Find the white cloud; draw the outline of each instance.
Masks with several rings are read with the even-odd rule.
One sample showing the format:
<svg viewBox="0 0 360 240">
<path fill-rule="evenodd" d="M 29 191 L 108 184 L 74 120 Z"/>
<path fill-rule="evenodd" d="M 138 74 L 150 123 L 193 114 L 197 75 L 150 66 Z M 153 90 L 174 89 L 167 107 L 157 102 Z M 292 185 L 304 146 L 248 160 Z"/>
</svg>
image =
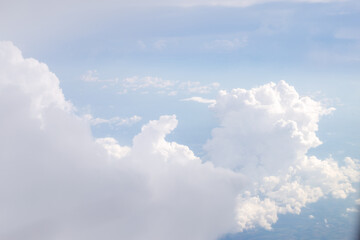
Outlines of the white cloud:
<svg viewBox="0 0 360 240">
<path fill-rule="evenodd" d="M 349 212 L 347 213 L 352 212 L 356 212 L 354 213 L 358 212 L 358 209 L 354 208 L 346 208 L 346 212 Z"/>
<path fill-rule="evenodd" d="M 186 146 L 165 140 L 166 136 L 177 127 L 177 121 L 175 115 L 166 115 L 143 126 L 140 133 L 134 137 L 132 146 L 120 146 L 114 138 L 94 139 L 87 121 L 76 115 L 71 104 L 64 98 L 55 75 L 48 70 L 47 66 L 32 59 L 24 59 L 18 49 L 8 42 L 0 42 L 0 110 L 2 114 L 0 121 L 1 136 L 0 141 L 0 187 L 2 191 L 2 199 L 0 203 L 0 239 L 30 239 L 43 240 L 52 238 L 85 240 L 100 239 L 170 239 L 216 239 L 226 233 L 260 226 L 269 229 L 278 220 L 278 214 L 297 213 L 307 204 L 327 195 L 342 199 L 355 190 L 351 183 L 359 180 L 359 163 L 356 159 L 346 158 L 343 167 L 332 159 L 321 160 L 306 154 L 307 150 L 321 143 L 315 134 L 320 116 L 330 111 L 309 98 L 299 96 L 294 88 L 283 82 L 265 85 L 251 90 L 237 89 L 230 92 L 221 92 L 213 108 L 219 118 L 221 128 L 214 129 L 212 138 L 206 146 L 208 150 L 207 162 L 203 162 Z M 166 86 L 162 81 L 150 80 L 141 83 L 153 85 Z"/>
<path fill-rule="evenodd" d="M 239 194 L 238 198 L 237 217 L 240 231 L 259 225 L 270 230 L 272 224 L 277 221 L 277 214 L 295 213 L 299 214 L 304 206 L 309 203 L 315 202 L 320 198 L 327 195 L 331 195 L 336 198 L 345 198 L 351 193 L 356 192 L 351 183 L 359 181 L 359 163 L 356 159 L 346 158 L 342 167 L 332 159 L 321 160 L 313 156 L 305 155 L 309 149 L 318 146 L 321 142 L 316 135 L 319 118 L 323 115 L 328 114 L 334 109 L 325 107 L 308 97 L 300 97 L 293 87 L 289 86 L 286 82 L 281 81 L 277 84 L 272 83 L 248 90 L 242 89 L 234 89 L 229 92 L 221 91 L 213 108 L 220 121 L 220 127 L 213 130 L 212 137 L 205 146 L 207 153 L 206 159 L 218 166 L 235 169 L 247 177 L 248 183 L 248 192 Z"/>
<path fill-rule="evenodd" d="M 355 202 L 356 204 L 360 205 L 360 199 L 356 199 Z"/>
<path fill-rule="evenodd" d="M 234 213 L 236 193 L 241 189 L 241 175 L 228 170 L 214 167 L 211 163 L 202 163 L 187 146 L 165 141 L 165 136 L 177 126 L 176 116 L 162 116 L 159 120 L 149 122 L 134 139 L 132 146 L 119 146 L 114 138 L 106 138 L 94 140 L 89 127 L 84 120 L 68 109 L 69 104 L 62 95 L 58 79 L 50 72 L 46 66 L 32 59 L 24 59 L 18 49 L 8 42 L 0 42 L 0 109 L 2 116 L 0 123 L 1 138 L 0 143 L 0 187 L 2 191 L 2 199 L 0 205 L 0 239 L 16 239 L 42 240 L 55 238 L 64 239 L 160 239 L 204 239 L 215 239 L 221 235 L 235 229 Z"/>
<path fill-rule="evenodd" d="M 128 155 L 131 150 L 131 148 L 126 146 L 120 146 L 116 140 L 116 139 L 108 137 L 106 138 L 100 138 L 96 139 L 96 142 L 103 146 L 107 151 L 109 155 L 114 157 L 117 158 L 122 158 Z"/>
<path fill-rule="evenodd" d="M 58 87 L 59 81 L 54 74 L 49 71 L 47 65 L 40 63 L 36 60 L 31 58 L 24 60 L 22 57 L 20 50 L 13 46 L 12 42 L 1 42 L 0 49 L 1 54 L 0 65 L 0 76 L 1 78 L 0 87 L 5 88 L 19 88 L 19 91 L 29 95 L 31 97 L 31 101 L 26 104 L 29 105 L 31 115 L 42 119 L 43 111 L 49 108 L 56 108 L 66 112 L 72 111 L 73 107 L 71 103 L 65 100 L 62 90 Z"/>
<path fill-rule="evenodd" d="M 309 215 L 310 220 L 311 219 L 314 219 L 315 217 L 313 215 Z"/>
<path fill-rule="evenodd" d="M 227 167 L 239 169 L 246 169 L 250 174 L 256 171 L 264 171 L 268 174 L 276 174 L 279 169 L 286 169 L 296 160 L 304 155 L 309 148 L 318 146 L 321 142 L 316 135 L 320 116 L 328 113 L 334 109 L 325 109 L 320 103 L 313 100 L 308 97 L 300 97 L 293 87 L 282 81 L 277 84 L 272 83 L 256 88 L 250 90 L 240 89 L 233 89 L 231 92 L 221 91 L 213 108 L 220 121 L 220 128 L 217 128 L 212 131 L 213 138 L 207 143 L 205 147 L 208 153 L 208 158 L 217 165 Z"/>
<path fill-rule="evenodd" d="M 278 220 L 277 214 L 278 210 L 276 203 L 268 198 L 262 200 L 257 196 L 250 197 L 248 193 L 244 193 L 245 196 L 238 196 L 238 202 L 239 208 L 237 208 L 237 222 L 239 226 L 239 230 L 241 231 L 245 229 L 251 229 L 258 225 L 270 231 L 272 224 Z"/>
<path fill-rule="evenodd" d="M 164 80 L 158 77 L 152 77 L 148 76 L 140 78 L 135 76 L 136 77 L 131 77 L 123 79 L 120 83 L 121 87 L 125 89 L 130 89 L 134 91 L 140 89 L 151 88 L 156 88 L 165 89 L 169 88 L 175 84 L 174 82 L 168 80 Z"/>
<path fill-rule="evenodd" d="M 193 101 L 195 102 L 208 104 L 212 105 L 216 103 L 216 100 L 212 99 L 208 99 L 200 97 L 192 97 L 188 98 L 182 99 L 182 101 Z"/>
<path fill-rule="evenodd" d="M 111 83 L 117 83 L 119 81 L 118 78 L 108 79 L 101 79 L 99 78 L 97 70 L 88 70 L 86 73 L 81 76 L 81 79 L 86 82 L 94 82 Z"/>
<path fill-rule="evenodd" d="M 208 93 L 214 90 L 219 88 L 220 84 L 216 82 L 211 83 L 206 85 L 202 85 L 200 82 L 195 82 L 189 81 L 185 82 L 180 82 L 178 88 L 181 89 L 188 91 L 190 93 Z"/>
<path fill-rule="evenodd" d="M 326 227 L 329 228 L 330 226 L 328 223 L 328 221 L 325 217 L 324 222 Z"/>
<path fill-rule="evenodd" d="M 96 70 L 90 70 L 83 74 L 81 78 L 84 81 L 89 82 L 110 83 L 114 87 L 119 88 L 118 93 L 121 94 L 126 94 L 130 92 L 139 92 L 147 94 L 156 89 L 156 93 L 162 94 L 166 94 L 170 96 L 174 96 L 180 93 L 195 93 L 202 94 L 209 93 L 219 88 L 220 84 L 215 82 L 208 84 L 203 84 L 199 82 L 189 81 L 177 81 L 165 80 L 159 77 L 154 77 L 150 76 L 140 77 L 136 76 L 130 77 L 120 80 L 118 78 L 110 79 L 100 79 Z"/>
<path fill-rule="evenodd" d="M 81 77 L 82 80 L 88 82 L 95 82 L 99 80 L 98 76 L 97 76 L 98 74 L 96 70 L 91 70 L 87 71 L 85 74 L 84 73 Z"/>
<path fill-rule="evenodd" d="M 85 116 L 84 114 L 84 119 L 90 123 L 90 125 L 93 125 L 106 124 L 118 126 L 123 125 L 131 125 L 141 121 L 142 118 L 139 116 L 135 115 L 131 117 L 127 118 L 114 117 L 109 119 L 99 118 L 95 118 L 90 114 L 86 114 Z"/>
</svg>

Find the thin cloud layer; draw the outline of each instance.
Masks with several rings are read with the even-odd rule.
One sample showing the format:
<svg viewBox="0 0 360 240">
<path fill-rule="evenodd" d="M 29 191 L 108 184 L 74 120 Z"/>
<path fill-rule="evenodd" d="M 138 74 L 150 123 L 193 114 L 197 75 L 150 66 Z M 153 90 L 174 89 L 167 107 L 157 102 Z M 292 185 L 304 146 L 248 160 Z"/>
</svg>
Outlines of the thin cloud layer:
<svg viewBox="0 0 360 240">
<path fill-rule="evenodd" d="M 46 65 L 33 59 L 24 59 L 19 50 L 9 42 L 0 42 L 0 110 L 3 114 L 0 123 L 1 136 L 0 143 L 0 187 L 3 196 L 0 206 L 0 238 L 12 240 L 23 239 L 84 239 L 88 240 L 97 239 L 187 239 L 217 239 L 224 234 L 260 226 L 270 229 L 280 214 L 300 212 L 302 207 L 326 195 L 342 198 L 355 191 L 351 183 L 359 181 L 359 162 L 347 157 L 342 167 L 333 159 L 322 160 L 306 155 L 307 150 L 322 143 L 316 136 L 317 125 L 321 115 L 328 114 L 331 110 L 306 97 L 299 97 L 295 89 L 284 82 L 266 85 L 251 90 L 235 89 L 229 93 L 221 92 L 213 108 L 220 120 L 220 128 L 213 129 L 213 136 L 206 145 L 207 155 L 206 163 L 197 157 L 187 146 L 166 140 L 166 135 L 175 129 L 178 123 L 175 115 L 165 115 L 144 125 L 139 134 L 135 136 L 131 146 L 120 146 L 114 138 L 93 139 L 87 119 L 77 116 L 71 103 L 65 99 L 55 75 L 49 71 Z"/>
<path fill-rule="evenodd" d="M 219 88 L 220 84 L 215 82 L 208 84 L 202 84 L 197 81 L 183 81 L 185 82 L 167 80 L 157 77 L 148 76 L 144 77 L 137 77 L 139 76 L 130 77 L 120 80 L 118 78 L 108 79 L 100 79 L 96 70 L 90 70 L 81 76 L 81 79 L 86 82 L 93 82 L 105 84 L 109 84 L 108 85 L 103 85 L 102 88 L 106 88 L 110 84 L 113 88 L 118 89 L 118 94 L 125 94 L 133 92 L 147 93 L 154 92 L 159 94 L 176 95 L 179 93 L 197 93 L 202 94 L 209 93 Z"/>
<path fill-rule="evenodd" d="M 135 115 L 131 117 L 126 118 L 114 117 L 109 119 L 99 118 L 95 118 L 90 114 L 85 114 L 83 117 L 91 124 L 89 125 L 94 125 L 107 124 L 116 126 L 127 125 L 131 125 L 141 121 L 142 118 L 139 116 Z"/>
<path fill-rule="evenodd" d="M 197 96 L 193 97 L 187 98 L 180 100 L 183 101 L 191 101 L 200 103 L 209 104 L 210 104 L 210 106 L 214 105 L 216 102 L 216 100 L 212 99 L 208 99 L 201 97 L 195 97 Z"/>
</svg>

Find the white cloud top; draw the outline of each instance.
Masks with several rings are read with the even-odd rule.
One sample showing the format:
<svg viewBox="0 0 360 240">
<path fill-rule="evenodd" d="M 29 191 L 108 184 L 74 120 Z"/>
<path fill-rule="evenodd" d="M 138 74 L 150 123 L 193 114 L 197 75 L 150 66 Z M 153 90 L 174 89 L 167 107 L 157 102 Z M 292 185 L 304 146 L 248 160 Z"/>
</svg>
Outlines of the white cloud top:
<svg viewBox="0 0 360 240">
<path fill-rule="evenodd" d="M 166 135 L 176 128 L 178 119 L 173 115 L 166 115 L 143 126 L 141 132 L 134 137 L 132 146 L 120 146 L 113 137 L 94 140 L 87 120 L 76 115 L 70 103 L 65 100 L 55 75 L 49 71 L 46 65 L 33 59 L 24 59 L 18 49 L 9 42 L 0 42 L 0 49 L 0 130 L 2 134 L 0 141 L 0 187 L 2 194 L 0 205 L 0 238 L 12 240 L 23 239 L 75 239 L 79 240 L 106 239 L 172 239 L 176 240 L 191 239 L 205 240 L 216 239 L 229 232 L 240 231 L 258 226 L 268 229 L 278 220 L 278 214 L 299 213 L 306 204 L 317 201 L 321 196 L 330 195 L 336 198 L 344 198 L 355 191 L 351 183 L 359 181 L 359 162 L 347 157 L 342 167 L 333 159 L 321 160 L 313 156 L 306 156 L 307 150 L 321 143 L 316 134 L 319 117 L 332 111 L 307 97 L 300 97 L 293 87 L 282 81 L 277 84 L 269 84 L 249 90 L 235 89 L 230 92 L 221 92 L 213 108 L 220 121 L 220 127 L 213 130 L 213 135 L 206 145 L 207 153 L 206 163 L 197 157 L 188 147 L 165 139 Z"/>
<path fill-rule="evenodd" d="M 332 159 L 320 160 L 313 156 L 305 155 L 309 149 L 318 146 L 321 142 L 316 135 L 319 119 L 322 115 L 331 113 L 334 108 L 326 108 L 319 103 L 307 97 L 300 97 L 296 90 L 282 80 L 278 84 L 272 83 L 248 90 L 242 89 L 234 89 L 230 92 L 221 91 L 213 108 L 220 121 L 220 127 L 213 130 L 212 137 L 204 147 L 208 154 L 207 158 L 217 166 L 233 169 L 247 177 L 248 181 L 248 192 L 239 194 L 238 198 L 237 219 L 241 231 L 259 225 L 269 230 L 277 220 L 277 214 L 294 213 L 299 214 L 302 207 L 309 203 L 316 202 L 320 197 L 330 194 L 336 198 L 346 198 L 350 193 L 355 192 L 351 182 L 359 182 L 359 161 L 346 157 L 344 166 L 340 166 Z"/>
<path fill-rule="evenodd" d="M 213 137 L 205 146 L 211 161 L 220 166 L 229 167 L 235 169 L 246 169 L 246 172 L 262 171 L 266 174 L 275 174 L 281 169 L 285 169 L 298 159 L 304 156 L 308 149 L 318 146 L 321 142 L 316 135 L 320 116 L 327 114 L 333 110 L 324 108 L 320 103 L 313 100 L 308 97 L 300 97 L 294 88 L 290 86 L 284 81 L 280 81 L 278 84 L 272 83 L 249 90 L 241 89 L 233 89 L 231 92 L 221 91 L 217 100 L 214 110 L 220 121 L 220 127 L 213 130 Z"/>
</svg>

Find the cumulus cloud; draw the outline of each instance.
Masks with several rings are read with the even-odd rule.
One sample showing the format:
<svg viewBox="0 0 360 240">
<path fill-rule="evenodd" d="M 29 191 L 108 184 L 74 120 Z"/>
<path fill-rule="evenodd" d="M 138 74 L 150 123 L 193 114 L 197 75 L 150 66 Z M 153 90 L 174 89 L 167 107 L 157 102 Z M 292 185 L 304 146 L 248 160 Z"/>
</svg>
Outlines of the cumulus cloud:
<svg viewBox="0 0 360 240">
<path fill-rule="evenodd" d="M 325 107 L 308 97 L 301 97 L 294 88 L 282 80 L 278 84 L 272 83 L 248 90 L 242 89 L 234 89 L 229 92 L 221 91 L 213 108 L 220 122 L 220 126 L 212 131 L 212 138 L 206 143 L 205 148 L 207 154 L 206 159 L 218 166 L 233 169 L 245 175 L 248 180 L 247 192 L 238 194 L 237 219 L 240 231 L 259 225 L 270 230 L 272 224 L 276 222 L 278 214 L 293 213 L 298 215 L 306 204 L 314 202 L 326 195 L 331 195 L 336 198 L 345 198 L 351 193 L 356 192 L 351 183 L 359 181 L 359 160 L 346 158 L 341 166 L 332 159 L 321 160 L 313 156 L 307 156 L 307 150 L 322 144 L 316 135 L 319 118 L 323 115 L 331 113 L 334 109 Z"/>
<path fill-rule="evenodd" d="M 278 84 L 272 83 L 256 88 L 248 90 L 242 89 L 233 89 L 231 92 L 221 91 L 217 100 L 216 104 L 213 108 L 220 122 L 220 127 L 212 131 L 213 138 L 207 142 L 205 148 L 208 153 L 208 158 L 217 165 L 237 169 L 245 169 L 250 173 L 261 170 L 266 174 L 275 174 L 281 169 L 285 169 L 296 160 L 304 155 L 309 148 L 319 146 L 321 142 L 316 135 L 320 116 L 330 113 L 333 109 L 324 108 L 320 103 L 313 100 L 308 97 L 300 97 L 294 88 L 290 86 L 284 81 L 280 81 Z"/>
<path fill-rule="evenodd" d="M 176 116 L 164 116 L 143 126 L 142 131 L 134 138 L 132 146 L 119 146 L 114 138 L 105 138 L 94 140 L 87 122 L 76 114 L 62 94 L 58 80 L 45 65 L 32 59 L 24 59 L 18 49 L 8 42 L 1 42 L 0 47 L 0 99 L 0 110 L 3 114 L 0 123 L 2 135 L 0 146 L 0 186 L 2 193 L 0 224 L 0 238 L 12 240 L 23 239 L 104 239 L 169 239 L 215 239 L 222 234 L 235 230 L 234 211 L 236 194 L 241 188 L 241 175 L 225 169 L 215 167 L 210 163 L 202 163 L 187 146 L 166 141 L 165 137 L 177 126 Z"/>
<path fill-rule="evenodd" d="M 59 81 L 46 65 L 33 59 L 24 59 L 19 50 L 9 42 L 0 42 L 0 110 L 3 114 L 0 120 L 0 187 L 2 194 L 0 205 L 0 238 L 11 240 L 74 239 L 78 240 L 107 239 L 192 239 L 203 240 L 216 239 L 224 234 L 260 226 L 269 229 L 278 220 L 278 214 L 293 213 L 298 214 L 307 203 L 316 202 L 321 196 L 330 195 L 336 198 L 344 198 L 355 190 L 352 186 L 353 182 L 359 181 L 359 164 L 357 160 L 347 157 L 341 166 L 333 159 L 321 160 L 313 156 L 306 156 L 307 150 L 322 143 L 316 136 L 317 125 L 321 115 L 327 114 L 332 111 L 307 97 L 300 97 L 294 88 L 283 82 L 267 85 L 249 90 L 235 89 L 230 92 L 221 92 L 213 108 L 220 120 L 220 127 L 213 130 L 212 137 L 205 146 L 208 153 L 205 161 L 197 157 L 187 146 L 166 140 L 166 135 L 175 129 L 178 123 L 175 115 L 165 115 L 144 125 L 139 134 L 134 137 L 131 146 L 122 146 L 112 137 L 94 139 L 88 121 L 77 115 L 74 107 L 65 98 L 59 86 Z"/>
</svg>

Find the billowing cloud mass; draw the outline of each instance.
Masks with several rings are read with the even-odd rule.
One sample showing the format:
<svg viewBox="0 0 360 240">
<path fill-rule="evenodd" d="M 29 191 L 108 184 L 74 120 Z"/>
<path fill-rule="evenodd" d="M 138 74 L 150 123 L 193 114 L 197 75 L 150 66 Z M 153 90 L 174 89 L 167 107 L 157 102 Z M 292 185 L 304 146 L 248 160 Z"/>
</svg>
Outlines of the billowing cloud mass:
<svg viewBox="0 0 360 240">
<path fill-rule="evenodd" d="M 114 138 L 93 139 L 88 119 L 78 116 L 72 104 L 66 100 L 59 86 L 59 81 L 46 65 L 33 59 L 24 59 L 19 49 L 9 42 L 0 42 L 0 49 L 0 132 L 0 187 L 2 194 L 0 205 L 0 239 L 14 240 L 27 239 L 31 240 L 66 239 L 86 240 L 99 239 L 172 239 L 177 240 L 190 239 L 203 240 L 216 239 L 224 234 L 260 226 L 269 229 L 278 218 L 278 214 L 299 213 L 302 207 L 327 195 L 343 199 L 355 190 L 351 183 L 359 181 L 359 164 L 357 160 L 347 157 L 341 166 L 333 159 L 320 160 L 314 156 L 307 156 L 307 150 L 321 143 L 316 134 L 319 117 L 332 111 L 307 97 L 300 97 L 293 87 L 284 82 L 266 85 L 251 90 L 235 89 L 230 92 L 221 92 L 213 108 L 220 121 L 220 127 L 213 130 L 212 137 L 205 146 L 207 153 L 205 161 L 199 158 L 186 146 L 165 140 L 166 135 L 176 128 L 178 119 L 173 115 L 165 115 L 144 125 L 139 134 L 134 137 L 132 146 L 120 146 Z"/>
<path fill-rule="evenodd" d="M 221 91 L 216 103 L 213 107 L 220 121 L 220 127 L 212 130 L 212 138 L 206 143 L 207 159 L 216 165 L 236 170 L 244 175 L 249 182 L 245 191 L 238 196 L 237 219 L 241 231 L 259 225 L 267 229 L 271 229 L 271 224 L 277 222 L 278 214 L 293 213 L 299 214 L 302 208 L 308 203 L 316 202 L 320 197 L 329 194 L 336 198 L 346 198 L 349 193 L 355 192 L 351 182 L 359 182 L 359 161 L 351 158 L 346 158 L 342 166 L 332 159 L 319 160 L 314 156 L 306 156 L 308 150 L 321 144 L 316 134 L 319 118 L 323 115 L 331 113 L 334 109 L 325 107 L 308 97 L 300 97 L 296 90 L 282 80 L 278 84 L 270 83 L 250 90 L 240 89 L 234 89 L 230 92 Z"/>
</svg>

